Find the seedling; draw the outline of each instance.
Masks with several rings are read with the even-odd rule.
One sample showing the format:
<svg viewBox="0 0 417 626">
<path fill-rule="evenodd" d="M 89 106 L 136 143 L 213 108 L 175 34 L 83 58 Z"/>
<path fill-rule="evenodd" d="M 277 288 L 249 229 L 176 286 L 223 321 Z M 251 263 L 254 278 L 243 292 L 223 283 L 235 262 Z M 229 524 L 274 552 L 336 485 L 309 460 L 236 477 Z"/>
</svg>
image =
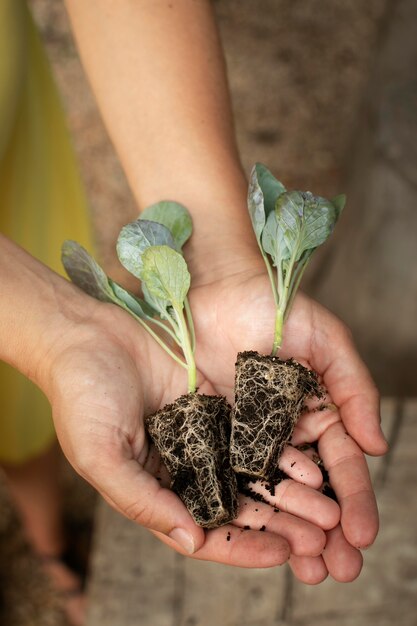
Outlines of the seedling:
<svg viewBox="0 0 417 626">
<path fill-rule="evenodd" d="M 231 457 L 234 470 L 244 475 L 273 481 L 282 450 L 290 438 L 307 397 L 321 394 L 315 373 L 291 359 L 283 361 L 276 356 L 282 344 L 284 325 L 303 275 L 313 253 L 331 234 L 345 203 L 345 195 L 339 195 L 330 201 L 309 192 L 289 191 L 261 164 L 256 164 L 252 171 L 248 194 L 248 207 L 255 235 L 266 266 L 275 305 L 274 337 L 271 356 L 262 356 L 255 352 L 239 353 L 237 362 L 235 390 L 235 404 L 232 416 Z"/>
<path fill-rule="evenodd" d="M 326 241 L 332 232 L 345 203 L 346 195 L 339 195 L 330 201 L 318 196 L 314 196 L 311 192 L 287 191 L 282 183 L 278 181 L 264 165 L 257 163 L 252 171 L 248 195 L 248 207 L 255 235 L 266 266 L 271 285 L 276 310 L 274 340 L 271 355 L 275 355 L 282 344 L 283 328 L 304 272 L 315 250 Z"/>
<path fill-rule="evenodd" d="M 130 314 L 177 363 L 187 371 L 188 393 L 179 397 L 176 402 L 145 418 L 147 429 L 170 473 L 173 488 L 182 499 L 198 524 L 210 528 L 226 523 L 235 517 L 237 506 L 237 489 L 235 477 L 230 467 L 228 453 L 230 434 L 230 407 L 223 397 L 196 394 L 195 336 L 192 315 L 187 295 L 190 287 L 191 278 L 181 249 L 192 233 L 192 220 L 186 208 L 176 202 L 161 202 L 147 208 L 139 219 L 123 227 L 117 240 L 117 254 L 123 266 L 141 282 L 144 299 L 139 298 L 109 278 L 93 258 L 77 242 L 65 241 L 62 250 L 63 265 L 72 281 L 90 295 L 103 301 L 115 303 Z"/>
</svg>

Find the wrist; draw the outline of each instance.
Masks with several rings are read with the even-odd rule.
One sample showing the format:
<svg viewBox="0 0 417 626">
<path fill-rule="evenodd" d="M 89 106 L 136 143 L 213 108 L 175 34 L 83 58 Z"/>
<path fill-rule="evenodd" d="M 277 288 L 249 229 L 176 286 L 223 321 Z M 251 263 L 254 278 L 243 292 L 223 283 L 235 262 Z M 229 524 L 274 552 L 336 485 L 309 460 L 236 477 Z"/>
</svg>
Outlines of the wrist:
<svg viewBox="0 0 417 626">
<path fill-rule="evenodd" d="M 204 284 L 221 278 L 229 272 L 236 272 L 236 265 L 241 270 L 251 269 L 254 263 L 262 262 L 247 210 L 247 180 L 236 160 L 226 163 L 205 163 L 203 168 L 201 164 L 196 164 L 185 180 L 176 178 L 174 171 L 153 183 L 151 176 L 137 195 L 140 205 L 144 207 L 162 200 L 173 200 L 182 204 L 190 211 L 193 222 L 193 234 L 185 246 L 184 253 L 192 276 L 193 286 Z"/>
<path fill-rule="evenodd" d="M 2 301 L 0 309 L 0 358 L 23 373 L 46 392 L 50 373 L 50 365 L 58 351 L 64 349 L 69 340 L 72 328 L 92 315 L 96 303 L 66 280 L 58 275 L 5 238 L 1 237 L 0 279 L 2 287 Z"/>
</svg>

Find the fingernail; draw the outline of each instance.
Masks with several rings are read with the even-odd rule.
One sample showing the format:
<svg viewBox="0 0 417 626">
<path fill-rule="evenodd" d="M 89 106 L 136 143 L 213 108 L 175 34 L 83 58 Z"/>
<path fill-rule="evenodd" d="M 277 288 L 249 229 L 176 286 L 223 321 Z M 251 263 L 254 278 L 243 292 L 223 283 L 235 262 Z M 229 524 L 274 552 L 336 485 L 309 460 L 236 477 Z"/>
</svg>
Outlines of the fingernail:
<svg viewBox="0 0 417 626">
<path fill-rule="evenodd" d="M 180 528 L 176 528 L 168 535 L 172 539 L 188 553 L 186 554 L 192 554 L 195 552 L 195 548 L 193 536 L 189 532 L 184 529 Z"/>
</svg>

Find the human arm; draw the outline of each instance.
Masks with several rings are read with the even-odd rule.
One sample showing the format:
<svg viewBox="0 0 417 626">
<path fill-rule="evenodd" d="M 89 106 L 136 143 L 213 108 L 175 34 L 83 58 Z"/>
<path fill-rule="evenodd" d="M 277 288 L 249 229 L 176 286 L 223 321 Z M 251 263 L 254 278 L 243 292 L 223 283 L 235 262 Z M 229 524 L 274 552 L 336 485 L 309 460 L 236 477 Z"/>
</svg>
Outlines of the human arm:
<svg viewBox="0 0 417 626">
<path fill-rule="evenodd" d="M 57 435 L 64 452 L 75 469 L 120 513 L 151 530 L 176 549 L 200 558 L 248 567 L 268 567 L 286 562 L 290 547 L 298 556 L 319 554 L 324 547 L 324 532 L 315 525 L 287 514 L 278 520 L 270 532 L 260 533 L 253 531 L 242 533 L 236 525 L 223 527 L 206 533 L 196 525 L 178 497 L 170 490 L 158 456 L 145 436 L 143 416 L 174 400 L 178 393 L 185 385 L 184 372 L 127 314 L 114 306 L 96 301 L 50 270 L 0 234 L 0 283 L 2 296 L 0 310 L 0 357 L 18 369 L 42 389 L 51 402 Z M 247 510 L 245 520 L 239 519 L 240 525 L 267 522 L 270 515 L 269 507 L 264 505 L 258 514 Z M 198 383 L 204 393 L 214 393 L 212 386 L 200 373 Z M 226 541 L 227 532 L 231 533 L 232 541 Z"/>
<path fill-rule="evenodd" d="M 229 388 L 233 381 L 232 367 L 235 355 L 227 354 L 222 340 L 227 334 L 226 315 L 218 317 L 221 336 L 215 342 L 216 332 L 206 312 L 218 306 L 222 283 L 228 282 L 234 298 L 224 298 L 230 305 L 230 312 L 236 314 L 238 300 L 244 305 L 249 291 L 242 288 L 249 272 L 264 272 L 246 211 L 246 183 L 237 155 L 224 66 L 215 25 L 209 2 L 193 2 L 189 0 L 115 3 L 108 0 L 86 3 L 81 0 L 66 0 L 84 63 L 108 128 L 138 203 L 142 207 L 161 199 L 173 199 L 188 205 L 193 217 L 195 232 L 185 252 L 193 278 L 194 301 L 203 303 L 198 314 L 200 339 L 205 338 L 208 349 L 197 354 L 199 365 L 214 384 L 227 361 Z M 376 454 L 385 452 L 386 445 L 379 431 L 374 389 L 360 365 L 358 378 L 343 403 L 343 423 L 363 450 Z M 376 533 L 374 498 L 368 489 L 365 505 L 358 505 L 363 514 L 361 526 L 373 537 Z M 367 419 L 360 425 L 353 405 L 355 396 L 366 398 L 368 394 L 372 400 Z M 343 350 L 345 333 L 341 325 L 335 328 L 334 343 Z M 358 366 L 359 362 L 352 348 L 345 363 L 345 372 Z M 312 327 L 307 323 L 299 337 L 306 342 Z M 214 353 L 212 363 L 218 374 L 207 367 L 209 353 Z M 322 344 L 323 358 L 332 354 L 328 344 Z M 349 527 L 351 511 L 345 509 L 345 528 Z M 239 318 L 241 330 L 254 321 Z M 267 316 L 258 315 L 258 321 L 264 320 L 267 333 Z M 366 480 L 366 470 L 362 465 L 358 471 Z M 264 349 L 255 340 L 250 348 Z"/>
<path fill-rule="evenodd" d="M 349 332 L 342 322 L 325 309 L 300 293 L 296 298 L 285 328 L 284 340 L 280 356 L 287 358 L 291 356 L 315 369 L 323 380 L 328 392 L 327 402 L 337 405 L 337 410 L 309 411 L 302 416 L 294 432 L 292 442 L 294 446 L 318 441 L 318 449 L 327 469 L 341 509 L 341 526 L 329 530 L 327 548 L 319 558 L 291 556 L 290 564 L 297 577 L 305 582 L 318 583 L 329 573 L 337 580 L 344 581 L 355 579 L 361 570 L 362 560 L 359 550 L 372 544 L 378 531 L 378 513 L 363 450 L 374 455 L 385 453 L 387 445 L 381 433 L 379 423 L 379 399 L 377 390 L 366 368 L 355 349 Z M 250 272 L 238 272 L 219 281 L 195 288 L 191 299 L 196 321 L 196 331 L 200 339 L 199 368 L 211 381 L 216 390 L 233 398 L 234 356 L 239 351 L 256 349 L 261 353 L 268 353 L 272 344 L 274 321 L 274 305 L 266 272 L 255 268 Z M 302 511 L 304 497 L 299 484 L 284 480 L 275 490 L 275 497 L 270 501 L 273 505 L 296 514 L 299 505 L 301 514 L 308 515 L 308 506 Z M 302 469 L 298 480 L 305 480 Z M 320 509 L 315 522 L 320 523 Z"/>
</svg>

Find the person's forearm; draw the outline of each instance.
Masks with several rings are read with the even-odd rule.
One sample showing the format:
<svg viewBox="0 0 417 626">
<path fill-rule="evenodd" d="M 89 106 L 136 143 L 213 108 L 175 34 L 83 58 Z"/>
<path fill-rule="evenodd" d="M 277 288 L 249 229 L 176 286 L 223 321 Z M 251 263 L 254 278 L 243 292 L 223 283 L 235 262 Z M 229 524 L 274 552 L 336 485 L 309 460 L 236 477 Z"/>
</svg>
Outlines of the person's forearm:
<svg viewBox="0 0 417 626">
<path fill-rule="evenodd" d="M 10 364 L 44 388 L 47 368 L 56 348 L 65 344 L 65 336 L 76 320 L 87 318 L 94 302 L 68 282 L 56 274 L 5 237 L 0 234 L 0 359 Z"/>
<path fill-rule="evenodd" d="M 111 137 L 117 149 L 132 189 L 141 208 L 163 199 L 171 199 L 184 203 L 193 215 L 195 233 L 187 254 L 193 259 L 197 249 L 207 265 L 206 253 L 210 253 L 213 264 L 216 251 L 228 245 L 253 245 L 253 238 L 246 210 L 246 183 L 237 152 L 224 61 L 214 18 L 209 0 L 88 0 L 66 0 L 82 59 Z"/>
</svg>

